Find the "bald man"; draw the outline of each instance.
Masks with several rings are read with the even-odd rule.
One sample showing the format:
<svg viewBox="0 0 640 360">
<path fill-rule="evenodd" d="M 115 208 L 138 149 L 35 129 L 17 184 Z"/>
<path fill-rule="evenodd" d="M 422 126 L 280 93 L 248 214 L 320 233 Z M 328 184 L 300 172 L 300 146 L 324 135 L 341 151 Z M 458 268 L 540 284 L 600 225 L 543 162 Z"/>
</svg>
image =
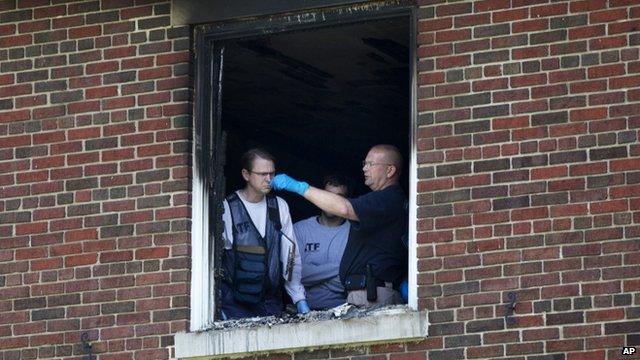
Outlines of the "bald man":
<svg viewBox="0 0 640 360">
<path fill-rule="evenodd" d="M 401 238 L 407 233 L 406 197 L 398 183 L 402 169 L 402 157 L 397 148 L 391 145 L 382 144 L 371 147 L 362 165 L 365 183 L 372 191 L 357 198 L 344 198 L 331 192 L 314 187 L 283 174 L 276 175 L 270 184 L 274 190 L 285 190 L 297 193 L 327 213 L 348 219 L 352 224 L 346 248 L 340 266 L 340 277 L 347 292 L 348 303 L 367 306 L 397 304 L 403 302 L 400 293 L 396 290 L 406 274 L 407 264 L 407 250 Z"/>
</svg>

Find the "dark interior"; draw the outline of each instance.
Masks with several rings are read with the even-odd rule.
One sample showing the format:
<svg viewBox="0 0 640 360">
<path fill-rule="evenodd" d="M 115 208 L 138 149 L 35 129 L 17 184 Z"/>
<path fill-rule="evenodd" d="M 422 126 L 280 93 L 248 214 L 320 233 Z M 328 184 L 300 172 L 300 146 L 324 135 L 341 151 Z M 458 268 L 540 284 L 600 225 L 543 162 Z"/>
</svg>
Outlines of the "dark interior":
<svg viewBox="0 0 640 360">
<path fill-rule="evenodd" d="M 388 143 L 398 146 L 406 159 L 408 155 L 410 114 L 409 20 L 406 16 L 386 19 L 230 40 L 225 42 L 222 99 L 222 127 L 227 135 L 227 144 L 225 172 L 227 193 L 244 186 L 239 159 L 243 152 L 252 147 L 263 147 L 276 157 L 276 170 L 319 187 L 322 177 L 329 173 L 342 173 L 353 179 L 356 196 L 368 191 L 363 182 L 361 163 L 370 147 L 378 143 Z M 280 193 L 289 204 L 294 222 L 315 214 L 319 211 L 296 195 Z M 407 189 L 406 170 L 402 184 Z"/>
</svg>

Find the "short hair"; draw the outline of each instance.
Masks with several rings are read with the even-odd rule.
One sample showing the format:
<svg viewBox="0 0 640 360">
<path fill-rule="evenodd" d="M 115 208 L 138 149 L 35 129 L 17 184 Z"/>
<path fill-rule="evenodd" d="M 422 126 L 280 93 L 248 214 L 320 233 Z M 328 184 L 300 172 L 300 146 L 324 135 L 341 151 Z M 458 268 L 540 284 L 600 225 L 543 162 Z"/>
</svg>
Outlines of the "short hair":
<svg viewBox="0 0 640 360">
<path fill-rule="evenodd" d="M 251 171 L 253 166 L 253 163 L 256 158 L 260 158 L 271 161 L 275 163 L 275 157 L 265 150 L 260 148 L 253 148 L 248 150 L 242 155 L 241 160 L 242 168 Z"/>
<path fill-rule="evenodd" d="M 346 192 L 345 197 L 351 197 L 353 190 L 353 184 L 352 179 L 342 174 L 329 174 L 324 177 L 322 183 L 323 188 L 328 185 L 337 186 L 343 186 L 346 188 Z"/>
<path fill-rule="evenodd" d="M 389 163 L 396 167 L 399 176 L 402 172 L 403 162 L 403 158 L 401 153 L 396 146 L 387 144 L 379 144 L 372 147 L 375 150 L 384 152 L 386 158 Z"/>
</svg>

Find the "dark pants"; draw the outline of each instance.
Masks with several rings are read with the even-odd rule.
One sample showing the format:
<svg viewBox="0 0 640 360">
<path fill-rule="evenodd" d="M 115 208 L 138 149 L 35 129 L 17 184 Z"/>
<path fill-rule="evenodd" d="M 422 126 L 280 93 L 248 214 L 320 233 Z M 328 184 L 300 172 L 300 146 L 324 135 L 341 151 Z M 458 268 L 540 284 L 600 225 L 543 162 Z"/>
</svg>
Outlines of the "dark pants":
<svg viewBox="0 0 640 360">
<path fill-rule="evenodd" d="M 232 290 L 226 282 L 221 282 L 221 309 L 228 319 L 235 319 L 251 317 L 280 316 L 283 308 L 283 302 L 280 292 L 276 295 L 267 295 L 263 302 L 255 304 L 248 304 L 235 301 Z"/>
</svg>

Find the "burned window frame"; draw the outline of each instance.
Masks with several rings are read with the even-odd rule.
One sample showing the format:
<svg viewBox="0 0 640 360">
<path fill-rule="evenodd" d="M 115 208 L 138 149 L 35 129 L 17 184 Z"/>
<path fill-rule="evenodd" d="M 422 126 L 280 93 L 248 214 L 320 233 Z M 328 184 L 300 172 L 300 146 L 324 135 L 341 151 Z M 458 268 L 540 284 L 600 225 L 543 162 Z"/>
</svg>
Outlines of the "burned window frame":
<svg viewBox="0 0 640 360">
<path fill-rule="evenodd" d="M 224 47 L 216 46 L 226 40 L 274 33 L 332 26 L 399 16 L 406 16 L 410 24 L 410 57 L 409 62 L 410 80 L 409 175 L 409 307 L 417 311 L 417 284 L 416 217 L 417 177 L 416 144 L 417 109 L 416 100 L 416 7 L 409 1 L 398 0 L 318 9 L 287 14 L 233 20 L 212 24 L 194 26 L 194 59 L 195 63 L 194 92 L 192 227 L 191 323 L 191 331 L 211 329 L 217 312 L 215 290 L 216 279 L 220 274 L 216 267 L 221 261 L 222 241 L 216 241 L 222 235 L 222 202 L 226 193 L 224 186 L 225 138 L 221 128 L 221 84 L 224 65 Z M 216 258 L 210 255 L 216 246 Z"/>
</svg>

